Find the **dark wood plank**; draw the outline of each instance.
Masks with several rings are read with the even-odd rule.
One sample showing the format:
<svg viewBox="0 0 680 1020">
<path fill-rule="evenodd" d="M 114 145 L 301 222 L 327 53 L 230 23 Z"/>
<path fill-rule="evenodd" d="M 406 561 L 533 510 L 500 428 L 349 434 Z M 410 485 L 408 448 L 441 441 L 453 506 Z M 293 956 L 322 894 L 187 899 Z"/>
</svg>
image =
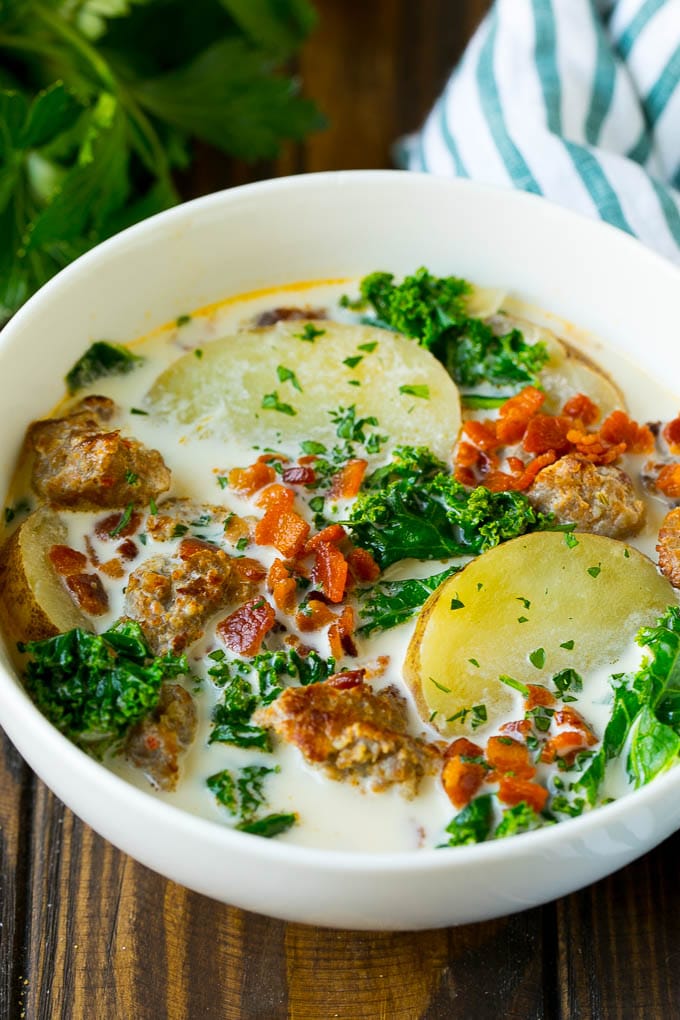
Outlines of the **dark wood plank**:
<svg viewBox="0 0 680 1020">
<path fill-rule="evenodd" d="M 31 840 L 31 824 L 33 779 L 30 771 L 4 734 L 0 729 L 0 1017 L 20 1016 L 26 987 L 24 965 L 29 907 L 27 893 L 32 851 Z"/>
</svg>

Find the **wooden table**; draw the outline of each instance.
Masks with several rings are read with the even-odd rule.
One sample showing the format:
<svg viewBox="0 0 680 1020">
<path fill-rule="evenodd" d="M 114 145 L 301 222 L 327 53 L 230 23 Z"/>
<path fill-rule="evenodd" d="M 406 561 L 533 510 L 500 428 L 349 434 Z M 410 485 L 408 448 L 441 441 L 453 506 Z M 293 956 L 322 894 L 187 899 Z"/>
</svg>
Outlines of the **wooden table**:
<svg viewBox="0 0 680 1020">
<path fill-rule="evenodd" d="M 481 1020 L 488 1018 L 644 1018 L 650 1020 L 680 1017 L 680 835 L 636 863 L 592 887 L 544 907 L 494 922 L 417 934 L 328 931 L 273 920 L 221 905 L 164 880 L 114 849 L 71 814 L 32 773 L 0 733 L 0 1019 L 60 1017 L 90 1020 L 194 1020 L 198 1018 L 390 1020 Z M 285 152 L 275 164 L 250 168 L 207 154 L 186 184 L 188 194 L 282 173 L 390 165 L 390 144 L 401 132 L 417 127 L 488 3 L 478 0 L 316 0 L 322 22 L 299 62 L 305 85 L 329 116 L 330 129 Z"/>
</svg>

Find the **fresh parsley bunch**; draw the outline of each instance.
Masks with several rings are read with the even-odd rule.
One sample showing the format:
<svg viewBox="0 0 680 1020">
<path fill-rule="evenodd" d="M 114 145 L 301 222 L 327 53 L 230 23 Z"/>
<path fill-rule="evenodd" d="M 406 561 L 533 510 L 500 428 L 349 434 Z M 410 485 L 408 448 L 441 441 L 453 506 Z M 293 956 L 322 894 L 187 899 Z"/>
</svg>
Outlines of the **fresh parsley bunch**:
<svg viewBox="0 0 680 1020">
<path fill-rule="evenodd" d="M 299 139 L 323 124 L 314 103 L 299 97 L 296 79 L 277 71 L 292 57 L 315 23 L 315 13 L 307 0 L 0 0 L 0 325 L 38 288 L 70 261 L 109 235 L 179 201 L 172 173 L 189 165 L 191 141 L 200 139 L 229 154 L 251 160 L 275 156 L 282 139 Z"/>
</svg>

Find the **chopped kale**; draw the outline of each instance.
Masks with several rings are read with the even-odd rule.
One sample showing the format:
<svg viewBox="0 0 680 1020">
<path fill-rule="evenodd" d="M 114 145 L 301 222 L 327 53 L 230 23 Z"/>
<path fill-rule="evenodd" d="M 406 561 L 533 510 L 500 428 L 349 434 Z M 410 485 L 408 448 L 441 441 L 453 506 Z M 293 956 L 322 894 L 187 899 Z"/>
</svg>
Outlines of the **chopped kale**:
<svg viewBox="0 0 680 1020">
<path fill-rule="evenodd" d="M 511 385 L 516 389 L 528 384 L 537 384 L 539 373 L 550 356 L 544 342 L 528 344 L 519 330 L 513 329 L 499 337 L 484 321 L 467 315 L 465 298 L 472 288 L 466 281 L 453 277 L 437 278 L 422 268 L 396 285 L 393 274 L 377 272 L 365 277 L 360 284 L 361 298 L 359 302 L 342 301 L 346 307 L 365 308 L 371 305 L 375 318 L 369 320 L 375 325 L 394 330 L 416 340 L 439 358 L 457 384 L 470 387 L 485 382 L 497 387 Z"/>
<path fill-rule="evenodd" d="M 455 566 L 425 578 L 390 581 L 383 581 L 358 592 L 360 620 L 359 634 L 368 635 L 376 631 L 388 629 L 410 620 L 418 608 L 422 606 L 432 592 L 445 580 L 461 568 Z"/>
<path fill-rule="evenodd" d="M 293 813 L 286 813 L 284 814 L 271 814 L 255 820 L 240 823 L 235 827 L 240 831 L 256 835 L 267 838 L 271 838 L 281 834 L 287 831 L 297 822 L 298 818 L 297 814 Z"/>
<path fill-rule="evenodd" d="M 105 376 L 129 373 L 145 360 L 121 345 L 105 341 L 97 341 L 92 344 L 82 357 L 78 360 L 65 377 L 66 382 L 69 393 L 73 394 L 93 382 Z"/>
<path fill-rule="evenodd" d="M 491 829 L 493 813 L 492 798 L 490 794 L 484 794 L 474 799 L 456 815 L 446 828 L 446 832 L 451 836 L 445 846 L 459 846 L 475 844 L 485 841 L 489 835 Z"/>
<path fill-rule="evenodd" d="M 543 819 L 524 801 L 523 801 L 503 811 L 502 817 L 494 833 L 494 838 L 498 839 L 533 830 L 545 824 Z"/>
<path fill-rule="evenodd" d="M 240 768 L 236 777 L 230 770 L 225 769 L 209 777 L 206 781 L 207 786 L 215 795 L 217 800 L 233 815 L 238 815 L 241 821 L 251 821 L 266 799 L 263 790 L 266 777 L 279 771 L 279 766 L 271 767 L 259 765 L 251 765 Z"/>
<path fill-rule="evenodd" d="M 129 728 L 157 706 L 163 680 L 190 673 L 186 657 L 168 654 L 158 657 L 153 657 L 138 623 L 125 619 L 100 635 L 77 629 L 46 639 L 19 645 L 19 649 L 31 656 L 25 675 L 26 686 L 37 706 L 56 727 L 77 743 L 88 743 L 97 738 L 119 739 Z"/>
<path fill-rule="evenodd" d="M 392 470 L 397 477 L 378 490 L 369 489 L 361 493 L 351 509 L 348 522 L 355 544 L 370 551 L 382 569 L 404 558 L 425 560 L 477 554 L 529 531 L 551 528 L 551 518 L 535 511 L 523 493 L 512 491 L 492 492 L 481 486 L 469 491 L 451 476 L 442 472 L 432 474 L 433 464 L 423 459 L 424 469 L 419 479 L 416 458 L 407 459 L 402 453 L 396 456 Z M 389 467 L 381 469 L 383 479 L 390 479 Z"/>
</svg>

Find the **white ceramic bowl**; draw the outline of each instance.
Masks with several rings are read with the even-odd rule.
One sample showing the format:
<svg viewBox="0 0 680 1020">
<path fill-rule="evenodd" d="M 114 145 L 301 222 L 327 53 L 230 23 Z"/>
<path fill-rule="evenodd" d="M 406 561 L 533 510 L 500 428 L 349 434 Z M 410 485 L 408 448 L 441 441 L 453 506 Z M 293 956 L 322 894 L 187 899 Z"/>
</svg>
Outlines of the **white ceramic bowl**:
<svg viewBox="0 0 680 1020">
<path fill-rule="evenodd" d="M 26 424 L 60 398 L 64 373 L 94 338 L 129 340 L 186 311 L 243 291 L 295 281 L 359 275 L 381 267 L 402 274 L 424 264 L 435 273 L 464 275 L 478 283 L 500 285 L 599 334 L 659 380 L 680 382 L 680 346 L 677 331 L 680 272 L 622 233 L 578 217 L 534 197 L 463 182 L 395 172 L 349 172 L 274 180 L 202 198 L 146 221 L 99 246 L 53 279 L 21 310 L 0 335 L 0 490 L 6 491 Z M 132 787 L 78 750 L 43 718 L 24 693 L 3 652 L 0 676 L 0 723 L 31 766 L 67 805 L 107 839 L 151 868 L 195 890 L 240 907 L 291 920 L 360 929 L 418 929 L 480 920 L 527 908 L 582 887 L 628 863 L 680 827 L 680 769 L 670 772 L 640 791 L 588 815 L 534 833 L 472 847 L 376 855 L 309 850 L 246 835 L 189 815 Z"/>
</svg>

